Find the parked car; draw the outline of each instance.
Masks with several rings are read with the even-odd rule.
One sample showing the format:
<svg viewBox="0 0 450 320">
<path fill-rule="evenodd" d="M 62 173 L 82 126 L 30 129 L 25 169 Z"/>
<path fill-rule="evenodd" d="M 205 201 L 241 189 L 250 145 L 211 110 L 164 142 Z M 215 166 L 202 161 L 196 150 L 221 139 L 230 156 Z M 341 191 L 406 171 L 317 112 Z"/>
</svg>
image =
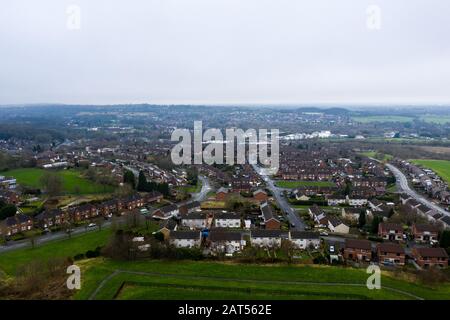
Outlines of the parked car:
<svg viewBox="0 0 450 320">
<path fill-rule="evenodd" d="M 90 225 L 89 223 L 87 227 L 90 228 L 95 228 L 97 225 L 94 223 L 90 223 Z"/>
</svg>

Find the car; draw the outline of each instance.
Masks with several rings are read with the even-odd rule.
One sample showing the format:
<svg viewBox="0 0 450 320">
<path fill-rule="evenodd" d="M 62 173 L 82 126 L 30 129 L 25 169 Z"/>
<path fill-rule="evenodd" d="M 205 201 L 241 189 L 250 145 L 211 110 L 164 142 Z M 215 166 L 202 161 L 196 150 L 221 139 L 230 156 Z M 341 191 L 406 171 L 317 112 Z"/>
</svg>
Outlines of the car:
<svg viewBox="0 0 450 320">
<path fill-rule="evenodd" d="M 329 251 L 330 253 L 334 253 L 335 252 L 335 248 L 334 245 L 330 245 L 329 247 Z"/>
<path fill-rule="evenodd" d="M 89 228 L 93 228 L 97 226 L 95 223 L 90 223 L 90 225 L 89 223 L 87 227 Z"/>
<path fill-rule="evenodd" d="M 296 224 L 295 226 L 295 223 L 290 223 L 291 227 L 295 228 Z"/>
<path fill-rule="evenodd" d="M 319 235 L 324 236 L 328 236 L 329 234 L 327 232 L 323 231 L 319 233 L 321 234 Z"/>
</svg>

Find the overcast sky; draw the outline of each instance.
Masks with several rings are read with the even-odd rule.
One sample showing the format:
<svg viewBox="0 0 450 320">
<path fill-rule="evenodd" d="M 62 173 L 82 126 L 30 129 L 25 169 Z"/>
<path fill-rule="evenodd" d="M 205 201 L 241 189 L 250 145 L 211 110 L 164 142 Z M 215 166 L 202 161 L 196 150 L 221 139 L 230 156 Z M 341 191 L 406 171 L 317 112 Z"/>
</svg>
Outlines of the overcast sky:
<svg viewBox="0 0 450 320">
<path fill-rule="evenodd" d="M 310 0 L 71 0 L 2 0 L 0 4 L 0 104 L 51 102 L 93 104 L 126 103 L 268 103 L 450 103 L 450 1 L 446 0 Z M 367 13 L 368 5 L 377 5 L 381 10 L 381 24 L 377 23 L 376 14 Z M 78 30 L 76 13 L 66 11 L 71 4 L 80 7 L 80 26 Z"/>
</svg>

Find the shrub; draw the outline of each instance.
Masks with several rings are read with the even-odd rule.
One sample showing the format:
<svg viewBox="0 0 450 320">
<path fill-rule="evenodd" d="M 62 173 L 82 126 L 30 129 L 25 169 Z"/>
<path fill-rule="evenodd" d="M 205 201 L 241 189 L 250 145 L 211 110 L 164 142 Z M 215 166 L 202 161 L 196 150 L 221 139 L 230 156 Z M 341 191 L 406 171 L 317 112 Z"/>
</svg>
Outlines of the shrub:
<svg viewBox="0 0 450 320">
<path fill-rule="evenodd" d="M 75 260 L 81 260 L 85 258 L 85 254 L 81 253 L 76 255 L 72 258 Z"/>
</svg>

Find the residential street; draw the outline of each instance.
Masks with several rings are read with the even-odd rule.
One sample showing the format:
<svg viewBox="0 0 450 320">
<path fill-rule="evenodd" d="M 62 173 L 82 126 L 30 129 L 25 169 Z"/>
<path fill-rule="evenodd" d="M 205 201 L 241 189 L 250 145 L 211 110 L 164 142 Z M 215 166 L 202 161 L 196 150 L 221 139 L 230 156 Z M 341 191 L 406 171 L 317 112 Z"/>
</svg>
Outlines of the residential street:
<svg viewBox="0 0 450 320">
<path fill-rule="evenodd" d="M 450 213 L 438 205 L 437 205 L 431 201 L 410 188 L 408 181 L 405 175 L 396 167 L 391 164 L 385 164 L 389 169 L 395 176 L 397 181 L 397 185 L 400 191 L 405 193 L 417 200 L 419 202 L 431 208 L 444 215 L 450 216 Z"/>
<path fill-rule="evenodd" d="M 200 192 L 192 195 L 192 199 L 188 202 L 196 201 L 200 201 L 199 202 L 203 201 L 207 198 L 207 194 L 213 189 L 211 186 L 208 178 L 204 176 L 200 175 L 198 177 L 201 181 L 202 182 L 202 186 Z"/>
<path fill-rule="evenodd" d="M 65 239 L 68 239 L 68 234 L 62 230 L 57 232 L 51 232 L 44 235 L 38 236 L 35 239 L 35 245 L 37 246 L 43 244 L 47 242 Z M 0 254 L 5 252 L 12 251 L 23 248 L 31 247 L 30 239 L 24 239 L 24 240 L 14 241 L 9 241 L 7 245 L 0 246 Z M 72 236 L 81 234 L 89 232 L 94 232 L 98 231 L 97 227 L 88 229 L 84 226 L 80 226 L 82 227 L 73 228 Z M 111 226 L 111 221 L 105 221 L 101 228 L 107 228 Z"/>
<path fill-rule="evenodd" d="M 272 179 L 261 168 L 256 165 L 252 165 L 254 169 L 263 179 L 266 183 L 268 188 L 272 193 L 274 197 L 282 211 L 286 214 L 290 223 L 295 225 L 293 228 L 291 225 L 291 229 L 301 231 L 305 231 L 305 225 L 303 221 L 296 212 L 296 210 L 291 207 L 283 193 L 282 189 L 277 187 Z"/>
</svg>

